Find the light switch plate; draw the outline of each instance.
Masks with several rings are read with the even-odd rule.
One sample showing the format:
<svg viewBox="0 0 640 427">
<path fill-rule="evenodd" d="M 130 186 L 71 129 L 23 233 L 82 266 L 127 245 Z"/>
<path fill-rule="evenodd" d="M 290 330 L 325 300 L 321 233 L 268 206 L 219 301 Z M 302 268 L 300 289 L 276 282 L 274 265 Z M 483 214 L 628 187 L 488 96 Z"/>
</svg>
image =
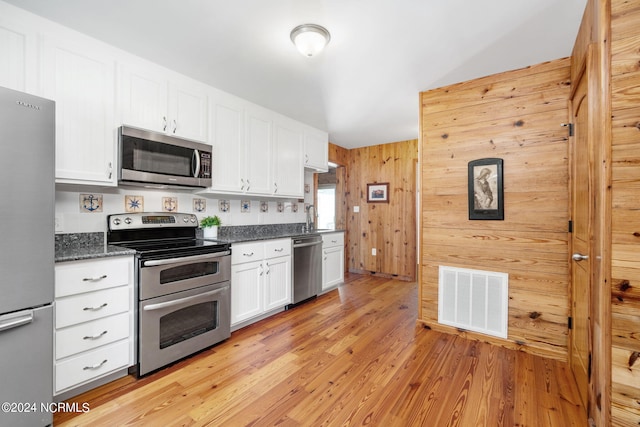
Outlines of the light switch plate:
<svg viewBox="0 0 640 427">
<path fill-rule="evenodd" d="M 64 230 L 64 221 L 63 216 L 62 214 L 59 214 L 55 215 L 55 220 L 54 231 L 57 232 L 63 232 Z"/>
<path fill-rule="evenodd" d="M 357 213 L 358 211 L 359 213 L 359 206 L 354 206 L 353 208 L 353 212 Z"/>
</svg>

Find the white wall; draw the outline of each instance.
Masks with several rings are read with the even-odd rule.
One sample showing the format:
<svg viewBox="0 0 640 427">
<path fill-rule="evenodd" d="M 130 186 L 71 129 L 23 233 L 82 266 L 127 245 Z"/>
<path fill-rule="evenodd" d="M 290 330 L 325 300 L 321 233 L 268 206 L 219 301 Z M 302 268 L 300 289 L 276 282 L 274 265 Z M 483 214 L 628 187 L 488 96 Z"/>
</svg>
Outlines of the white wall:
<svg viewBox="0 0 640 427">
<path fill-rule="evenodd" d="M 126 195 L 142 196 L 144 200 L 144 212 L 162 212 L 162 197 L 178 197 L 178 212 L 185 213 L 196 213 L 199 218 L 210 215 L 218 215 L 221 219 L 223 226 L 296 223 L 306 222 L 305 203 L 313 204 L 313 173 L 305 170 L 305 183 L 310 189 L 309 193 L 305 193 L 304 203 L 297 200 L 275 198 L 258 200 L 250 197 L 210 195 L 196 193 L 189 190 L 152 190 L 139 187 L 122 187 L 116 188 L 73 186 L 67 186 L 57 185 L 56 190 L 56 213 L 57 233 L 106 232 L 106 215 L 126 212 L 124 199 Z M 89 212 L 81 208 L 80 198 L 81 194 L 101 195 L 103 202 L 102 211 Z M 201 213 L 194 211 L 193 200 L 197 198 L 206 199 L 206 211 Z M 229 200 L 230 208 L 228 213 L 219 212 L 219 199 Z M 251 200 L 251 212 L 241 212 L 241 200 Z M 268 201 L 268 212 L 264 213 L 260 212 L 260 201 Z M 282 202 L 284 206 L 284 212 L 278 212 L 277 208 L 278 202 Z M 293 204 L 297 204 L 298 212 L 293 212 Z"/>
</svg>

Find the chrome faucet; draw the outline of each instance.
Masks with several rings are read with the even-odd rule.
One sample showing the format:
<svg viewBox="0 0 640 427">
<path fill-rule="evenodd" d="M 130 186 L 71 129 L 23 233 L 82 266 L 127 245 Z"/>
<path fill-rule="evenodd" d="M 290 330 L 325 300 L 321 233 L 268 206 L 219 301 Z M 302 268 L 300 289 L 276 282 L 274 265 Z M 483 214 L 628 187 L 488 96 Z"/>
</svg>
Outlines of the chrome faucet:
<svg viewBox="0 0 640 427">
<path fill-rule="evenodd" d="M 312 231 L 315 227 L 315 209 L 313 205 L 309 205 L 306 210 L 306 224 L 305 231 L 307 232 Z M 311 211 L 313 211 L 313 215 L 312 217 Z"/>
</svg>

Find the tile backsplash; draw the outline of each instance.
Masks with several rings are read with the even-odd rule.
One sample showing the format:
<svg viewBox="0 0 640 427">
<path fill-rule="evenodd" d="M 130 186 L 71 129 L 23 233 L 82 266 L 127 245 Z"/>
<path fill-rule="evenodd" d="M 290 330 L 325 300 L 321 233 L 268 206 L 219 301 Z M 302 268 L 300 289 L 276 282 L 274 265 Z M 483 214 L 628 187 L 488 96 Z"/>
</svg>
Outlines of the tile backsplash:
<svg viewBox="0 0 640 427">
<path fill-rule="evenodd" d="M 313 192 L 305 193 L 304 201 L 284 199 L 252 200 L 250 196 L 237 197 L 217 195 L 198 194 L 189 190 L 155 190 L 138 187 L 120 187 L 116 188 L 98 187 L 79 187 L 59 185 L 56 188 L 56 233 L 85 233 L 106 231 L 106 219 L 108 215 L 127 212 L 175 212 L 194 213 L 200 218 L 211 215 L 218 215 L 225 226 L 302 223 L 306 220 L 304 205 L 313 202 Z M 305 171 L 305 184 L 313 183 L 313 174 Z"/>
</svg>

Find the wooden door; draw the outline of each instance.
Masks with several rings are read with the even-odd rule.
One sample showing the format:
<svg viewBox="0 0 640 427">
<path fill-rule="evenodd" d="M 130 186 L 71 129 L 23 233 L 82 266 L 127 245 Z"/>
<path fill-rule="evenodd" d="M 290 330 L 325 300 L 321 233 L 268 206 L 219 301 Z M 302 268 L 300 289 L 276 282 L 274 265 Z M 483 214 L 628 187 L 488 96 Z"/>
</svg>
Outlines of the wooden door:
<svg viewBox="0 0 640 427">
<path fill-rule="evenodd" d="M 577 84 L 577 88 L 571 101 L 574 131 L 571 147 L 571 159 L 572 171 L 571 182 L 573 231 L 571 237 L 571 306 L 572 328 L 570 332 L 570 365 L 578 386 L 583 404 L 587 407 L 589 383 L 591 327 L 590 323 L 591 301 L 591 261 L 590 256 L 591 226 L 593 213 L 591 148 L 588 128 L 589 124 L 588 71 L 585 72 Z"/>
</svg>

